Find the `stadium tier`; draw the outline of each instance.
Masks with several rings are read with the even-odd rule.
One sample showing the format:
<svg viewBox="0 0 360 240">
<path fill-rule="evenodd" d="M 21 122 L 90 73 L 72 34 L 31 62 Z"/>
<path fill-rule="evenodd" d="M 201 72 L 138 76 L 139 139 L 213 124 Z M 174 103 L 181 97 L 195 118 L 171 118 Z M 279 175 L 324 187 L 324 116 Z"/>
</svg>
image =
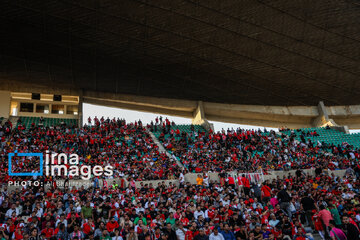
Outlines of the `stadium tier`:
<svg viewBox="0 0 360 240">
<path fill-rule="evenodd" d="M 334 130 L 322 129 L 318 129 L 320 134 L 328 133 L 326 136 L 321 135 L 315 139 L 307 137 L 313 141 L 309 141 L 301 142 L 300 132 L 309 134 L 317 129 L 301 130 L 295 131 L 295 140 L 289 132 L 282 131 L 282 135 L 273 131 L 253 131 L 238 129 L 220 133 L 208 132 L 201 128 L 196 128 L 189 125 L 180 129 L 186 129 L 182 131 L 174 125 L 170 128 L 162 127 L 155 132 L 161 142 L 168 151 L 172 154 L 191 172 L 205 172 L 209 171 L 216 172 L 241 170 L 251 172 L 261 169 L 266 171 L 271 170 L 285 170 L 301 168 L 311 168 L 315 166 L 321 166 L 325 168 L 340 169 L 348 167 L 351 160 L 357 158 L 359 153 L 358 149 L 346 144 L 342 141 L 334 145 L 321 144 L 315 140 L 321 140 L 331 142 L 333 138 L 337 138 L 344 135 Z M 356 139 L 357 135 L 349 135 Z"/>
<path fill-rule="evenodd" d="M 360 240 L 360 134 L 346 134 L 360 128 L 360 0 L 309 0 L 305 1 L 279 0 L 202 0 L 6 0 L 0 2 L 1 21 L 0 62 L 0 240 Z M 241 129 L 213 130 L 227 122 L 244 126 L 287 127 L 278 131 Z M 176 124 L 171 118 L 182 120 L 193 124 Z M 165 115 L 148 120 L 153 113 Z M 116 116 L 111 119 L 101 115 Z"/>
<path fill-rule="evenodd" d="M 0 196 L 0 236 L 7 239 L 44 239 L 109 239 L 152 240 L 207 240 L 209 235 L 215 240 L 256 240 L 250 236 L 261 236 L 260 240 L 291 239 L 290 235 L 296 240 L 306 239 L 311 240 L 327 236 L 326 227 L 318 224 L 327 220 L 330 227 L 335 227 L 335 220 L 352 229 L 358 235 L 358 221 L 349 224 L 347 218 L 360 219 L 360 212 L 356 207 L 359 202 L 358 192 L 360 169 L 358 163 L 360 153 L 358 149 L 346 144 L 335 146 L 320 145 L 314 141 L 303 142 L 300 135 L 339 135 L 331 129 L 297 129 L 294 133 L 240 129 L 218 132 L 206 131 L 201 125 L 177 125 L 168 121 L 143 126 L 141 121 L 129 123 L 119 119 L 89 119 L 89 124 L 79 129 L 76 124 L 59 124 L 59 120 L 44 119 L 42 126 L 39 119 L 21 118 L 17 127 L 12 128 L 10 120 L 1 125 L 0 133 L 2 137 L 0 157 L 1 168 L 5 170 L 0 179 L 4 182 L 32 179 L 7 176 L 7 154 L 16 150 L 21 153 L 51 151 L 74 152 L 80 155 L 80 165 L 114 166 L 114 175 L 110 177 L 102 176 L 102 186 L 97 178 L 91 178 L 91 188 L 77 187 L 59 187 L 53 183 L 55 176 L 35 178 L 50 184 L 46 193 L 43 188 L 25 188 L 10 196 L 6 186 Z M 37 172 L 38 161 L 19 158 L 12 163 L 12 172 Z M 269 180 L 256 179 L 256 175 L 248 174 L 259 171 L 297 169 L 294 175 L 289 174 Z M 164 153 L 159 153 L 159 146 L 153 140 L 148 130 L 153 131 L 165 148 L 184 165 L 183 169 Z M 189 171 L 197 173 L 196 184 L 184 183 Z M 326 170 L 346 169 L 346 176 L 340 177 L 333 173 L 328 175 Z M 316 177 L 306 173 L 300 168 L 315 168 Z M 156 185 L 153 181 L 137 183 L 144 180 L 163 180 Z M 218 181 L 209 176 L 219 171 Z M 163 181 L 172 179 L 177 185 Z M 21 123 L 29 127 L 22 129 Z"/>
<path fill-rule="evenodd" d="M 323 127 L 321 128 L 305 128 L 293 130 L 282 130 L 281 132 L 288 135 L 294 135 L 297 140 L 302 141 L 302 136 L 306 140 L 310 140 L 314 142 L 318 142 L 332 145 L 341 145 L 345 143 L 352 145 L 357 148 L 360 148 L 360 133 L 348 134 L 344 133 L 336 130 L 329 127 Z"/>
<path fill-rule="evenodd" d="M 96 118 L 94 126 L 88 126 L 78 129 L 72 120 L 66 119 L 48 119 L 44 118 L 42 126 L 39 118 L 27 118 L 21 117 L 16 127 L 9 132 L 5 132 L 5 137 L 3 143 L 9 142 L 9 145 L 3 145 L 1 167 L 7 169 L 6 155 L 15 149 L 19 152 L 44 152 L 49 149 L 52 152 L 70 152 L 78 154 L 83 165 L 90 164 L 97 164 L 103 166 L 109 165 L 114 166 L 115 170 L 114 177 L 124 176 L 138 180 L 151 179 L 174 179 L 179 176 L 178 167 L 175 161 L 170 160 L 165 153 L 160 153 L 157 146 L 140 122 L 126 124 L 123 120 L 101 121 Z M 24 163 L 20 161 L 12 165 L 13 172 L 23 171 L 30 172 L 34 170 L 32 162 Z M 31 149 L 28 149 L 28 143 L 34 144 Z M 16 139 L 22 140 L 17 144 Z M 22 128 L 23 123 L 27 128 Z M 9 129 L 4 126 L 3 130 Z M 59 124 L 63 121 L 65 124 Z"/>
</svg>

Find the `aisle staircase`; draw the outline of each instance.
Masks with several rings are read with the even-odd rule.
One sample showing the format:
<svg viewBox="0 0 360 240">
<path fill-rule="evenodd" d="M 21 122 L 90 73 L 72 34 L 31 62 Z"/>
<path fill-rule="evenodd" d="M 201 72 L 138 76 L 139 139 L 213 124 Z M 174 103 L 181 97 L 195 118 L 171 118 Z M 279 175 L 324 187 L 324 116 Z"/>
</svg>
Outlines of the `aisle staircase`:
<svg viewBox="0 0 360 240">
<path fill-rule="evenodd" d="M 174 156 L 172 155 L 167 151 L 166 150 L 159 140 L 155 136 L 149 129 L 146 129 L 146 130 L 149 134 L 151 137 L 153 141 L 159 148 L 159 152 L 161 153 L 165 153 L 169 158 L 170 159 L 175 160 L 173 161 L 177 161 L 176 162 L 180 168 L 184 168 L 183 164 Z"/>
</svg>

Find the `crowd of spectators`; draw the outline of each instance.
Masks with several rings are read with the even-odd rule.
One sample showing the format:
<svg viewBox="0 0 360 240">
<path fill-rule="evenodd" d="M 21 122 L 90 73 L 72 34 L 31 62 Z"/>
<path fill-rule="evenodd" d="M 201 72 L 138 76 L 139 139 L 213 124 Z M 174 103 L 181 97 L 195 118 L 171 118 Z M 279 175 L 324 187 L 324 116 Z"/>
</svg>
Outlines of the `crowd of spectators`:
<svg viewBox="0 0 360 240">
<path fill-rule="evenodd" d="M 219 132 L 207 131 L 181 131 L 162 127 L 160 136 L 159 138 L 163 145 L 177 157 L 190 172 L 207 172 L 238 171 L 253 172 L 263 168 L 264 171 L 275 170 L 304 169 L 317 167 L 333 169 L 357 168 L 356 162 L 360 157 L 360 151 L 345 143 L 341 145 L 336 146 L 304 139 L 301 141 L 297 141 L 294 136 L 265 130 L 260 130 L 230 129 Z"/>
<path fill-rule="evenodd" d="M 309 176 L 298 170 L 295 175 L 285 175 L 284 177 L 266 181 L 259 185 L 246 186 L 229 180 L 221 183 L 214 181 L 199 181 L 195 184 L 183 182 L 179 185 L 160 183 L 156 186 L 144 183 L 140 187 L 111 185 L 107 188 L 55 188 L 47 189 L 34 187 L 8 192 L 6 185 L 2 190 L 0 197 L 0 239 L 92 239 L 161 240 L 260 240 L 270 239 L 313 240 L 314 237 L 334 240 L 359 239 L 360 206 L 359 191 L 359 180 L 351 175 L 340 177 L 323 173 L 315 177 Z M 246 179 L 240 176 L 238 182 L 245 183 Z"/>
<path fill-rule="evenodd" d="M 125 120 L 117 119 L 99 119 L 95 117 L 92 121 L 90 118 L 88 124 L 81 128 L 74 126 L 63 125 L 50 127 L 32 125 L 28 130 L 20 123 L 13 127 L 9 121 L 0 127 L 0 137 L 1 141 L 0 158 L 0 168 L 6 170 L 1 172 L 1 180 L 6 181 L 10 179 L 7 174 L 8 162 L 8 153 L 17 151 L 18 153 L 35 152 L 43 153 L 48 150 L 52 153 L 63 153 L 68 154 L 75 153 L 79 155 L 81 164 L 90 166 L 97 165 L 103 166 L 110 165 L 114 167 L 114 175 L 111 177 L 125 177 L 136 180 L 163 179 L 174 179 L 178 177 L 180 173 L 180 169 L 174 160 L 169 158 L 165 153 L 160 153 L 157 146 L 140 121 L 126 124 Z M 12 172 L 39 172 L 39 159 L 33 158 L 24 158 L 14 157 L 12 164 Z"/>
<path fill-rule="evenodd" d="M 297 142 L 291 136 L 279 135 L 272 131 L 229 130 L 216 133 L 200 131 L 181 132 L 173 129 L 175 125 L 168 120 L 159 119 L 146 127 L 152 129 L 157 128 L 164 132 L 159 137 L 165 147 L 181 160 L 187 170 L 181 170 L 173 160 L 160 153 L 141 121 L 128 124 L 123 120 L 96 118 L 81 128 L 63 125 L 52 127 L 34 126 L 26 130 L 20 122 L 15 128 L 8 122 L 0 128 L 1 146 L 1 167 L 5 170 L 0 177 L 3 184 L 0 195 L 0 239 L 58 240 L 79 239 L 160 240 L 274 240 L 282 239 L 299 240 L 330 239 L 334 240 L 359 239 L 360 209 L 358 151 L 348 146 L 330 146 L 309 141 Z M 81 164 L 111 165 L 115 167 L 114 177 L 128 176 L 130 184 L 118 184 L 108 179 L 109 184 L 100 186 L 95 184 L 88 188 L 50 185 L 31 186 L 9 190 L 6 182 L 12 179 L 7 174 L 7 154 L 16 150 L 20 152 L 43 152 L 47 150 L 68 153 L 74 152 L 81 156 Z M 250 181 L 243 172 L 251 172 L 260 168 L 266 170 L 298 169 L 294 175 L 288 174 L 258 183 Z M 12 171 L 35 171 L 37 162 L 18 159 L 14 162 Z M 133 180 L 179 179 L 179 184 L 160 182 L 156 185 L 142 182 L 138 188 Z M 183 174 L 187 171 L 199 172 L 195 185 L 185 181 Z M 344 176 L 338 176 L 324 169 L 339 169 L 347 169 Z M 308 175 L 299 168 L 316 168 L 316 176 Z M 209 172 L 219 172 L 220 181 L 211 178 Z M 225 173 L 237 171 L 237 179 Z"/>
</svg>

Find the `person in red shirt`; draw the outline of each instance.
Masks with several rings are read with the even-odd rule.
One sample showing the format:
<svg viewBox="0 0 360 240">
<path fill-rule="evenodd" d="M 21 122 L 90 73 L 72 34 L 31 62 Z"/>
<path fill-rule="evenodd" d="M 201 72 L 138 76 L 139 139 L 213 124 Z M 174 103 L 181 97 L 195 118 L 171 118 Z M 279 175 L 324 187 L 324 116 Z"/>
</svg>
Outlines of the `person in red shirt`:
<svg viewBox="0 0 360 240">
<path fill-rule="evenodd" d="M 266 184 L 268 184 L 267 180 L 262 186 L 261 189 L 262 197 L 262 201 L 266 203 L 270 200 L 272 191 L 270 187 Z"/>
<path fill-rule="evenodd" d="M 95 230 L 95 225 L 92 219 L 91 218 L 83 224 L 83 232 L 85 235 L 89 235 L 89 234 L 94 232 Z"/>
<path fill-rule="evenodd" d="M 193 240 L 194 236 L 194 228 L 191 224 L 188 231 L 186 231 L 185 236 L 185 240 Z"/>
<path fill-rule="evenodd" d="M 49 222 L 47 222 L 46 226 L 41 232 L 41 234 L 44 234 L 47 239 L 49 239 L 54 236 L 54 230 L 55 229 L 51 228 L 51 223 Z"/>
<path fill-rule="evenodd" d="M 119 228 L 119 224 L 118 223 L 113 216 L 111 219 L 111 221 L 109 221 L 106 225 L 107 231 L 110 233 L 114 231 L 114 229 Z"/>
<path fill-rule="evenodd" d="M 235 186 L 235 181 L 233 177 L 231 176 L 229 176 L 227 180 L 228 185 L 233 186 Z"/>
<path fill-rule="evenodd" d="M 241 180 L 244 187 L 244 191 L 245 195 L 249 195 L 250 189 L 250 183 L 249 178 L 248 180 L 245 176 L 245 174 L 243 174 Z"/>
<path fill-rule="evenodd" d="M 23 234 L 20 228 L 18 230 L 17 228 L 15 232 L 14 233 L 14 237 L 16 238 L 12 238 L 16 240 L 20 240 L 24 239 Z"/>
</svg>

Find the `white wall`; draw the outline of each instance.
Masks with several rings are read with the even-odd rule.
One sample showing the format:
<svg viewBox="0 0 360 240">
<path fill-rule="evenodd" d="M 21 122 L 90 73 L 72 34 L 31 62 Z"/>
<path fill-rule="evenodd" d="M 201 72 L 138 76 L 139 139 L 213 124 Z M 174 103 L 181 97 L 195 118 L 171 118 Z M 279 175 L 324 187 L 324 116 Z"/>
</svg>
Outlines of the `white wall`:
<svg viewBox="0 0 360 240">
<path fill-rule="evenodd" d="M 10 100 L 11 96 L 10 91 L 0 91 L 0 117 L 2 117 L 9 118 L 10 110 Z"/>
</svg>

